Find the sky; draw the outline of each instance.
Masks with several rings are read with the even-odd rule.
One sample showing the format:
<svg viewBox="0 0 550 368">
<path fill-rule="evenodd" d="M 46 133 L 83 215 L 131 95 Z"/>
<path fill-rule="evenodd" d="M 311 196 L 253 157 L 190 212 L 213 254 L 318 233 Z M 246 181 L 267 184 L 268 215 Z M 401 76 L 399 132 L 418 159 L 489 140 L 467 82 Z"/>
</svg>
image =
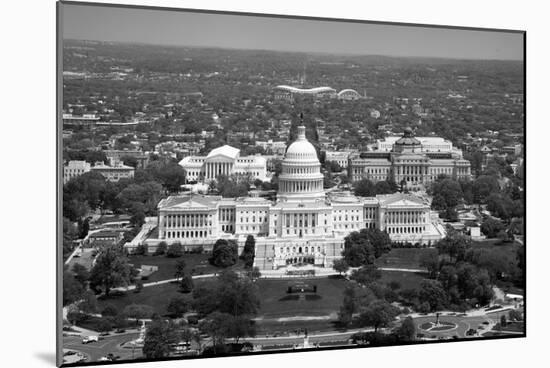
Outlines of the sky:
<svg viewBox="0 0 550 368">
<path fill-rule="evenodd" d="M 435 57 L 465 59 L 523 60 L 523 33 L 453 29 L 341 22 L 222 14 L 208 14 L 191 12 L 63 4 L 62 31 L 64 39 L 74 39 L 140 43 L 160 45 L 189 46 L 312 52 L 417 57 Z"/>
</svg>

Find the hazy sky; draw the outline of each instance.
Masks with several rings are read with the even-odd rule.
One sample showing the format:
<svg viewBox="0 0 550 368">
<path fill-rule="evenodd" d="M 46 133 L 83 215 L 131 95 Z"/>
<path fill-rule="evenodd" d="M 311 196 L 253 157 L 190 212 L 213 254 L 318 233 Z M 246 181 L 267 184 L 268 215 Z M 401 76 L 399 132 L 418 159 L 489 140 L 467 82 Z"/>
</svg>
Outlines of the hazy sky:
<svg viewBox="0 0 550 368">
<path fill-rule="evenodd" d="M 153 44 L 294 51 L 432 57 L 472 59 L 494 59 L 523 60 L 523 37 L 521 33 L 464 30 L 341 22 L 245 16 L 107 7 L 83 5 L 63 5 L 63 37 L 69 39 L 81 39 L 124 42 L 135 42 Z"/>
</svg>

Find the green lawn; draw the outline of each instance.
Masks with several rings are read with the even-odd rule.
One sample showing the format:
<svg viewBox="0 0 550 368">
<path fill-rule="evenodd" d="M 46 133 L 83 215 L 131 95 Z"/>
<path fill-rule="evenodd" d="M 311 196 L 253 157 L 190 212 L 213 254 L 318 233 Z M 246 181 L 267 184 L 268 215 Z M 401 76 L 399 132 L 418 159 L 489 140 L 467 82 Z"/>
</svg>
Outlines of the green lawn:
<svg viewBox="0 0 550 368">
<path fill-rule="evenodd" d="M 131 304 L 144 304 L 152 307 L 158 313 L 162 315 L 166 314 L 166 308 L 171 298 L 177 295 L 183 296 L 191 301 L 192 298 L 191 293 L 185 294 L 179 292 L 179 285 L 174 283 L 168 283 L 144 288 L 138 293 L 131 291 L 119 296 L 111 296 L 106 299 L 100 298 L 98 301 L 98 308 L 100 312 L 108 303 L 114 305 L 120 312 L 127 306 Z M 194 280 L 196 285 L 202 281 Z"/>
<path fill-rule="evenodd" d="M 406 289 L 420 289 L 420 284 L 428 275 L 421 273 L 408 272 L 398 271 L 382 271 L 382 276 L 379 283 L 389 283 L 393 281 L 399 282 L 401 290 Z"/>
<path fill-rule="evenodd" d="M 169 258 L 163 255 L 156 256 L 148 255 L 143 256 L 131 255 L 128 258 L 131 264 L 138 268 L 142 265 L 158 266 L 159 270 L 150 275 L 148 279 L 144 282 L 150 282 L 170 279 L 174 278 L 175 266 L 178 261 L 182 259 L 186 262 L 186 269 L 189 273 L 194 269 L 193 275 L 209 274 L 210 273 L 220 272 L 222 269 L 213 266 L 208 262 L 209 254 L 185 254 L 181 257 L 177 258 Z M 240 259 L 238 262 L 232 269 L 239 270 L 243 268 L 243 263 Z"/>
<path fill-rule="evenodd" d="M 278 327 L 295 328 L 302 326 L 318 327 L 330 325 L 330 321 L 290 321 L 281 324 L 275 320 L 282 317 L 312 316 L 335 316 L 342 304 L 343 292 L 349 281 L 342 278 L 313 278 L 309 279 L 267 280 L 261 279 L 256 282 L 258 286 L 261 304 L 258 317 L 267 320 L 263 324 L 276 324 L 272 330 L 277 330 Z M 179 292 L 179 285 L 175 283 L 168 283 L 155 286 L 145 287 L 138 294 L 132 291 L 97 301 L 100 311 L 108 304 L 112 304 L 120 311 L 130 304 L 144 304 L 153 307 L 156 312 L 162 315 L 166 313 L 166 307 L 173 296 L 180 295 L 191 300 L 191 294 L 183 294 Z M 388 283 L 392 281 L 399 281 L 401 289 L 418 288 L 420 283 L 424 278 L 423 274 L 397 271 L 382 271 L 381 283 Z M 310 297 L 300 298 L 289 298 L 288 295 L 299 295 L 287 293 L 287 287 L 300 282 L 317 286 L 317 293 L 305 293 Z M 212 281 L 194 279 L 195 288 L 202 283 L 207 283 Z M 162 260 L 173 260 L 163 257 L 145 257 L 140 258 Z"/>
<path fill-rule="evenodd" d="M 337 278 L 313 278 L 315 279 L 285 280 L 263 280 L 256 281 L 259 287 L 261 304 L 261 310 L 259 314 L 266 318 L 276 318 L 288 316 L 324 316 L 338 311 L 342 302 L 342 294 L 348 280 Z M 303 300 L 288 300 L 287 287 L 298 282 L 303 282 L 308 284 L 317 285 L 317 294 L 320 298 L 313 300 L 311 298 Z"/>
<path fill-rule="evenodd" d="M 375 261 L 376 265 L 379 267 L 406 268 L 421 269 L 420 262 L 420 258 L 425 252 L 430 251 L 426 248 L 394 248 L 389 252 L 383 255 Z"/>
</svg>

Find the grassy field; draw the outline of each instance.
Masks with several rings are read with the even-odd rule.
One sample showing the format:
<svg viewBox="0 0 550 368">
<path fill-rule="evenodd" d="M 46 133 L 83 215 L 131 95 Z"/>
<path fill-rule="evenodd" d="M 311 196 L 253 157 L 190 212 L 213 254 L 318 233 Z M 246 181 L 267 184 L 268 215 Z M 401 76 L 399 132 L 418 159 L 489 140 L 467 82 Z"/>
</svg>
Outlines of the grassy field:
<svg viewBox="0 0 550 368">
<path fill-rule="evenodd" d="M 142 265 L 159 266 L 158 270 L 149 276 L 146 282 L 150 282 L 170 279 L 174 278 L 175 266 L 178 261 L 182 259 L 186 262 L 186 271 L 190 272 L 194 269 L 193 275 L 197 275 L 213 273 L 222 271 L 221 269 L 211 265 L 208 261 L 209 255 L 207 254 L 185 254 L 181 257 L 177 258 L 169 258 L 163 255 L 156 256 L 148 255 L 143 256 L 131 255 L 128 258 L 131 264 L 138 268 Z M 239 270 L 243 268 L 243 264 L 240 259 L 238 262 L 232 269 Z"/>
<path fill-rule="evenodd" d="M 419 269 L 424 268 L 420 266 L 420 258 L 423 254 L 429 250 L 425 248 L 394 248 L 389 252 L 383 255 L 375 261 L 376 265 L 379 267 L 406 268 Z"/>
<path fill-rule="evenodd" d="M 261 304 L 261 308 L 260 315 L 266 318 L 275 318 L 293 316 L 324 316 L 338 311 L 342 301 L 343 291 L 348 281 L 344 279 L 336 278 L 320 278 L 316 279 L 286 280 L 259 280 L 257 283 L 259 287 Z M 321 298 L 316 300 L 281 300 L 289 295 L 287 291 L 288 286 L 295 284 L 301 282 L 312 285 L 317 285 L 317 294 Z"/>
<path fill-rule="evenodd" d="M 182 296 L 190 301 L 191 301 L 192 297 L 191 293 L 185 294 L 179 292 L 179 285 L 175 283 L 168 283 L 144 288 L 138 293 L 131 291 L 128 292 L 119 296 L 113 295 L 106 299 L 100 298 L 98 301 L 98 308 L 100 312 L 108 303 L 114 305 L 120 312 L 127 306 L 131 304 L 144 304 L 150 306 L 158 313 L 162 315 L 166 314 L 166 308 L 171 298 L 177 295 Z M 197 286 L 201 281 L 195 280 L 195 286 Z"/>
<path fill-rule="evenodd" d="M 407 272 L 397 271 L 382 271 L 382 276 L 379 283 L 389 283 L 393 281 L 399 282 L 401 290 L 406 289 L 420 289 L 420 284 L 427 276 L 426 274 L 420 273 Z"/>
<path fill-rule="evenodd" d="M 335 315 L 342 304 L 343 292 L 348 281 L 341 278 L 311 278 L 313 279 L 269 280 L 261 279 L 257 281 L 261 305 L 258 316 L 267 319 L 274 319 L 284 317 L 309 316 L 307 317 Z M 173 296 L 180 295 L 191 300 L 191 294 L 183 294 L 179 292 L 179 285 L 175 283 L 168 283 L 144 288 L 138 293 L 130 291 L 121 295 L 113 295 L 106 299 L 98 300 L 99 310 L 103 309 L 107 304 L 113 304 L 120 312 L 129 304 L 144 304 L 153 307 L 158 314 L 166 314 L 166 307 Z M 388 283 L 395 280 L 401 285 L 401 289 L 418 288 L 424 278 L 424 274 L 396 271 L 382 271 L 381 283 Z M 287 294 L 287 287 L 297 283 L 304 283 L 317 286 L 317 293 L 307 293 L 310 297 L 291 297 L 299 294 Z M 210 281 L 194 279 L 195 287 Z M 167 259 L 160 257 L 151 257 L 155 259 Z"/>
</svg>

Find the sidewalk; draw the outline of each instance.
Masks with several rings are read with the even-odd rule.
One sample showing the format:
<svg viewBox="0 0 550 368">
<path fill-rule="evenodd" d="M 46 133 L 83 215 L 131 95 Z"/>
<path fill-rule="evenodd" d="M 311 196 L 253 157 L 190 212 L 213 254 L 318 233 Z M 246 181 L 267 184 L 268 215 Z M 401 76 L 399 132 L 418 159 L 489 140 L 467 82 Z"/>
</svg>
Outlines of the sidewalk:
<svg viewBox="0 0 550 368">
<path fill-rule="evenodd" d="M 178 278 L 173 278 L 171 279 L 167 279 L 154 282 L 145 283 L 144 282 L 143 287 L 148 287 L 160 285 L 175 282 L 181 279 L 182 278 L 176 279 Z M 134 285 L 129 285 L 127 286 L 114 288 L 110 290 L 119 291 L 128 291 L 133 290 L 137 287 Z M 214 273 L 210 274 L 196 275 L 192 276 L 192 279 L 198 279 L 215 277 L 218 275 Z"/>
</svg>

